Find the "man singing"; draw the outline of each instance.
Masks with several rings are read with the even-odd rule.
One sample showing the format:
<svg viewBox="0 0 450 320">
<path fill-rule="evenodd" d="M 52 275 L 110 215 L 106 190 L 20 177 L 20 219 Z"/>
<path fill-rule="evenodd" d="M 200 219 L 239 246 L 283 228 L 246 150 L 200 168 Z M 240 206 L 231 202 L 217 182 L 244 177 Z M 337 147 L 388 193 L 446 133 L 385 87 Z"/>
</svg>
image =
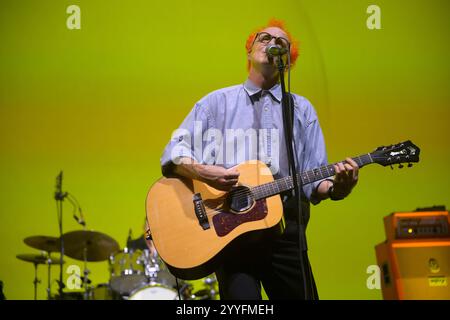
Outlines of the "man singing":
<svg viewBox="0 0 450 320">
<path fill-rule="evenodd" d="M 244 83 L 212 92 L 196 103 L 179 128 L 198 139 L 196 144 L 188 141 L 181 136 L 173 138 L 166 147 L 161 160 L 163 175 L 177 175 L 202 181 L 219 190 L 229 190 L 239 182 L 239 173 L 235 166 L 244 161 L 257 159 L 266 163 L 276 179 L 290 175 L 284 131 L 281 99 L 282 95 L 276 58 L 266 52 L 267 47 L 271 45 L 286 49 L 287 54 L 281 56 L 286 66 L 290 60 L 290 68 L 294 65 L 298 55 L 297 43 L 287 30 L 282 21 L 271 20 L 267 25 L 249 36 L 246 43 L 248 78 Z M 304 229 L 298 227 L 298 210 L 291 192 L 282 193 L 285 228 L 283 234 L 265 238 L 256 244 L 243 238 L 226 248 L 228 254 L 216 271 L 221 299 L 261 299 L 261 283 L 270 299 L 318 299 L 317 291 L 307 258 L 302 258 L 299 242 L 299 232 Z M 323 134 L 314 108 L 306 98 L 292 93 L 294 111 L 293 118 L 296 169 L 300 172 L 327 165 L 327 158 Z M 336 174 L 333 179 L 325 179 L 301 187 L 301 210 L 306 224 L 309 219 L 310 203 L 317 204 L 324 199 L 341 200 L 348 196 L 358 180 L 358 166 L 350 157 L 345 162 L 334 166 Z M 242 132 L 254 132 L 258 139 L 245 139 L 243 143 L 235 143 L 234 139 L 238 130 Z M 308 275 L 306 280 L 301 271 L 306 269 Z"/>
</svg>

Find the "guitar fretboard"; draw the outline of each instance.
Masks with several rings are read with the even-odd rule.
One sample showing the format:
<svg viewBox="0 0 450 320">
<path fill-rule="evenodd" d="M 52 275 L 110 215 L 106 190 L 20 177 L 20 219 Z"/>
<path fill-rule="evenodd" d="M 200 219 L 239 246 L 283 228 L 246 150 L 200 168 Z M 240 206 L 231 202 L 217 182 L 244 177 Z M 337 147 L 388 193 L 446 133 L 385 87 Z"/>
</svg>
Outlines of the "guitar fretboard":
<svg viewBox="0 0 450 320">
<path fill-rule="evenodd" d="M 256 201 L 257 200 L 265 198 L 290 190 L 294 188 L 293 177 L 288 175 L 287 177 L 281 178 L 274 181 L 251 188 L 251 191 Z M 297 177 L 300 187 L 307 184 L 330 177 L 335 175 L 333 164 L 328 165 L 324 166 L 307 171 L 297 174 Z M 360 168 L 366 165 L 374 162 L 372 158 L 370 153 L 353 158 L 352 158 L 358 165 Z M 341 161 L 341 163 L 345 163 L 345 161 Z"/>
</svg>

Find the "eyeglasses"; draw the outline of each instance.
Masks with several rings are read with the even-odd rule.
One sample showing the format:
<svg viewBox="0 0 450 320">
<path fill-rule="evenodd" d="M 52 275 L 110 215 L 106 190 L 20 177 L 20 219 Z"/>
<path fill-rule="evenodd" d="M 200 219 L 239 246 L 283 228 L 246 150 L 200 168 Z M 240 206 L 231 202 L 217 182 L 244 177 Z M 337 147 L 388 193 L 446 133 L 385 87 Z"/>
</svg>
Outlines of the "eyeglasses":
<svg viewBox="0 0 450 320">
<path fill-rule="evenodd" d="M 275 44 L 279 45 L 285 48 L 289 48 L 290 47 L 290 43 L 286 38 L 282 37 L 277 37 L 270 34 L 266 32 L 260 32 L 258 33 L 257 33 L 251 47 L 253 47 L 254 44 L 256 40 L 257 41 L 261 43 L 266 44 L 270 43 L 272 39 L 275 39 Z"/>
</svg>

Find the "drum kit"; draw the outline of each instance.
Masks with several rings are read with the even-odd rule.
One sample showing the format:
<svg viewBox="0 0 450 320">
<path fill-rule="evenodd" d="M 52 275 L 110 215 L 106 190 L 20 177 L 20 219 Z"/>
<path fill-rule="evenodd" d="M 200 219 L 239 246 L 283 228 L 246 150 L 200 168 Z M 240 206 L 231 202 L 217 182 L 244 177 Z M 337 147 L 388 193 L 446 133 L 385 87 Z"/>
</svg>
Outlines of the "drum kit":
<svg viewBox="0 0 450 320">
<path fill-rule="evenodd" d="M 63 171 L 56 176 L 56 187 L 54 198 L 57 204 L 57 212 L 59 231 L 59 237 L 45 236 L 31 236 L 24 239 L 25 244 L 33 248 L 40 250 L 40 254 L 20 254 L 16 256 L 20 260 L 33 263 L 35 274 L 33 282 L 34 288 L 34 299 L 37 300 L 37 286 L 40 281 L 37 277 L 37 269 L 39 265 L 47 265 L 48 270 L 47 299 L 113 300 L 174 300 L 178 299 L 189 300 L 216 300 L 218 293 L 216 289 L 217 282 L 214 276 L 203 278 L 203 288 L 193 293 L 193 284 L 175 279 L 155 250 L 150 251 L 145 243 L 140 249 L 131 248 L 130 235 L 125 249 L 120 249 L 118 242 L 110 236 L 101 232 L 86 230 L 86 223 L 79 202 L 71 193 L 62 191 Z M 63 291 L 67 287 L 72 287 L 63 283 L 63 274 L 64 256 L 84 262 L 83 275 L 74 273 L 77 286 L 83 291 Z M 107 261 L 109 266 L 110 278 L 109 282 L 93 286 L 89 278 L 88 262 L 100 262 Z M 63 202 L 66 198 L 73 206 L 75 211 L 79 211 L 79 217 L 74 212 L 73 216 L 78 223 L 83 226 L 83 230 L 79 230 L 63 233 Z M 51 265 L 60 265 L 58 294 L 51 295 Z"/>
<path fill-rule="evenodd" d="M 34 288 L 34 299 L 37 299 L 37 285 L 41 282 L 37 277 L 37 270 L 39 265 L 47 265 L 48 272 L 47 299 L 113 300 L 216 300 L 218 295 L 217 282 L 214 275 L 202 279 L 202 289 L 193 292 L 193 284 L 182 280 L 176 280 L 155 250 L 152 254 L 149 249 L 132 249 L 126 248 L 120 249 L 119 244 L 111 237 L 101 232 L 85 230 L 78 230 L 65 233 L 61 238 L 46 236 L 31 236 L 24 239 L 24 243 L 33 248 L 40 250 L 40 254 L 20 254 L 16 256 L 20 260 L 33 263 L 35 274 L 33 282 Z M 77 275 L 81 284 L 79 288 L 83 291 L 65 292 L 61 291 L 57 294 L 51 294 L 51 269 L 52 265 L 64 264 L 59 254 L 62 240 L 64 244 L 64 255 L 71 258 L 84 262 L 83 276 Z M 93 286 L 89 278 L 89 271 L 87 267 L 87 262 L 100 262 L 107 261 L 110 275 L 109 282 Z"/>
</svg>

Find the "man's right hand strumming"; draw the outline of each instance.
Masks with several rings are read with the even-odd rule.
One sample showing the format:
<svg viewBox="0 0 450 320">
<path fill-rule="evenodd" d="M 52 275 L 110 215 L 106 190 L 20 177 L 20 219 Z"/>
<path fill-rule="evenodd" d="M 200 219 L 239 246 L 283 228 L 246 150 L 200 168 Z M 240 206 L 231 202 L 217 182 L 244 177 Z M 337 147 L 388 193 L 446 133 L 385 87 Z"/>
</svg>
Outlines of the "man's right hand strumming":
<svg viewBox="0 0 450 320">
<path fill-rule="evenodd" d="M 231 168 L 227 169 L 220 166 L 210 165 L 205 165 L 199 164 L 193 160 L 189 158 L 180 158 L 180 164 L 176 165 L 173 172 L 187 178 L 199 180 L 206 183 L 212 187 L 219 190 L 228 191 L 235 185 L 238 183 L 239 172 L 235 168 Z"/>
</svg>

